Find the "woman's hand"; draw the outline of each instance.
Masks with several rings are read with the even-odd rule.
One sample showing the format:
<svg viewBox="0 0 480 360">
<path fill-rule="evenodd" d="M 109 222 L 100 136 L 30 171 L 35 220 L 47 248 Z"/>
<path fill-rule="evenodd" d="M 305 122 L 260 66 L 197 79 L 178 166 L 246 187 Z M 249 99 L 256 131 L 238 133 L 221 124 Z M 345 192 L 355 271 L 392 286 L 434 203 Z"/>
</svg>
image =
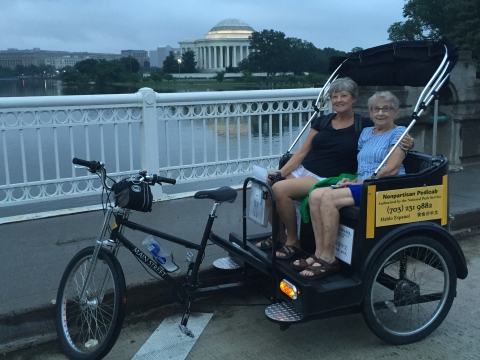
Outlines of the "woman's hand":
<svg viewBox="0 0 480 360">
<path fill-rule="evenodd" d="M 403 149 L 407 151 L 409 151 L 413 148 L 414 144 L 414 139 L 408 134 L 406 134 L 400 143 L 400 147 Z"/>
<path fill-rule="evenodd" d="M 345 187 L 349 185 L 350 184 L 355 183 L 355 181 L 353 181 L 348 178 L 344 178 L 338 182 L 337 185 L 343 187 Z"/>
<path fill-rule="evenodd" d="M 271 186 L 278 181 L 286 179 L 283 177 L 281 171 L 277 171 L 275 172 L 271 172 L 267 174 L 267 183 Z"/>
</svg>

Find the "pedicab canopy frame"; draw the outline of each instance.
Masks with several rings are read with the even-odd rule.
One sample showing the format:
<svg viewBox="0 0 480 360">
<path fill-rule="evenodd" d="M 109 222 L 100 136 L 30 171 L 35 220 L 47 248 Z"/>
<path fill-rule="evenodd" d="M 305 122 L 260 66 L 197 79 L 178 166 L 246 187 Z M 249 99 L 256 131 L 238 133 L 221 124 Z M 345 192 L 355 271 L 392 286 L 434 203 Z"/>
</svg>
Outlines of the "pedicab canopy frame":
<svg viewBox="0 0 480 360">
<path fill-rule="evenodd" d="M 405 86 L 420 87 L 425 86 L 417 102 L 412 115 L 412 120 L 404 133 L 379 166 L 373 175 L 375 177 L 398 145 L 433 99 L 437 97 L 440 90 L 447 80 L 458 59 L 458 48 L 445 37 L 438 41 L 411 41 L 395 42 L 351 53 L 341 57 L 331 57 L 329 68 L 331 75 L 322 88 L 313 107 L 315 111 L 281 160 L 281 166 L 289 159 L 293 148 L 311 123 L 325 107 L 329 97 L 328 92 L 332 82 L 339 77 L 348 77 L 355 81 L 358 86 Z M 435 111 L 434 122 L 434 134 L 436 137 L 437 117 L 437 111 Z M 432 144 L 436 144 L 435 138 Z M 438 101 L 435 105 L 438 107 Z"/>
</svg>

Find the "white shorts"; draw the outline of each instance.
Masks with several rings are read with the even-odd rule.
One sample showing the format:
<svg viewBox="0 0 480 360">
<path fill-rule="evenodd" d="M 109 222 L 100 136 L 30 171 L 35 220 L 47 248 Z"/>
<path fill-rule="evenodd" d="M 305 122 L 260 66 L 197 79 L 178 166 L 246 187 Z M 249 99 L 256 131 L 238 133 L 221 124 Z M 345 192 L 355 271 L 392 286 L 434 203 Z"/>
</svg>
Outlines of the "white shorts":
<svg viewBox="0 0 480 360">
<path fill-rule="evenodd" d="M 319 180 L 320 181 L 324 180 L 326 178 L 318 176 L 304 168 L 301 164 L 299 167 L 292 172 L 290 173 L 296 178 L 306 177 L 308 176 L 313 177 Z"/>
</svg>

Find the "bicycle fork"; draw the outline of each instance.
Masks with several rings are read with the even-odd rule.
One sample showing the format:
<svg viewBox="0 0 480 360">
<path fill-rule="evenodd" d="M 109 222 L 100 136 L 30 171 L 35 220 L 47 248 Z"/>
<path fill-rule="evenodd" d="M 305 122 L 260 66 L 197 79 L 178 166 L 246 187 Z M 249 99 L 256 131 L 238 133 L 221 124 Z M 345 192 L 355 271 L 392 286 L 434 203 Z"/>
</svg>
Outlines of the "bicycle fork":
<svg viewBox="0 0 480 360">
<path fill-rule="evenodd" d="M 186 335 L 193 338 L 194 334 L 187 326 L 192 307 L 195 297 L 195 293 L 198 286 L 197 282 L 199 269 L 201 263 L 204 255 L 206 246 L 210 236 L 214 221 L 217 208 L 220 204 L 220 202 L 215 202 L 212 207 L 204 232 L 201 243 L 201 248 L 198 252 L 194 263 L 189 263 L 187 278 L 187 292 L 186 307 L 180 324 L 179 325 L 180 330 Z"/>
<path fill-rule="evenodd" d="M 108 208 L 104 218 L 104 223 L 103 223 L 101 232 L 96 244 L 92 257 L 91 262 L 88 269 L 83 287 L 80 293 L 79 300 L 82 303 L 86 303 L 88 302 L 86 294 L 87 290 L 90 286 L 91 278 L 97 263 L 98 259 L 98 255 L 105 241 L 103 240 L 107 231 L 110 218 L 111 218 L 112 210 L 111 208 Z M 102 299 L 105 289 L 105 278 L 100 291 L 100 296 Z M 96 300 L 101 301 L 101 298 Z"/>
</svg>

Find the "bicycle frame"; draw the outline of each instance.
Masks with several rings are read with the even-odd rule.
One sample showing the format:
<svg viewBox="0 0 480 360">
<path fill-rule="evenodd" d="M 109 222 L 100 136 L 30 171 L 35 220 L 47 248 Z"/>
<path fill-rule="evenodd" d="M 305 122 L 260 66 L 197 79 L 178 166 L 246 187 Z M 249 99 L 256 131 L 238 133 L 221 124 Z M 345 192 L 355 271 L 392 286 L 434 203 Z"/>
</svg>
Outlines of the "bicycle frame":
<svg viewBox="0 0 480 360">
<path fill-rule="evenodd" d="M 86 290 L 90 285 L 90 278 L 95 269 L 98 254 L 101 247 L 110 247 L 110 251 L 116 256 L 121 246 L 127 249 L 143 264 L 167 282 L 176 292 L 181 300 L 186 300 L 186 308 L 179 328 L 188 336 L 194 336 L 186 326 L 188 321 L 191 306 L 195 297 L 211 295 L 220 291 L 251 284 L 251 282 L 238 282 L 206 287 L 200 287 L 197 280 L 201 263 L 204 257 L 206 246 L 209 240 L 213 243 L 232 253 L 245 259 L 255 268 L 270 276 L 271 268 L 237 245 L 213 233 L 212 229 L 217 209 L 220 203 L 215 201 L 210 211 L 200 244 L 127 220 L 131 211 L 117 207 L 111 207 L 107 209 L 99 238 L 97 242 L 87 274 L 85 285 L 81 291 L 82 299 L 86 299 Z M 150 257 L 124 236 L 123 232 L 126 228 L 139 231 L 186 247 L 197 251 L 195 258 L 191 252 L 187 253 L 188 268 L 185 283 L 181 282 L 176 279 L 160 264 Z M 113 225 L 107 239 L 107 230 L 113 219 Z"/>
</svg>

